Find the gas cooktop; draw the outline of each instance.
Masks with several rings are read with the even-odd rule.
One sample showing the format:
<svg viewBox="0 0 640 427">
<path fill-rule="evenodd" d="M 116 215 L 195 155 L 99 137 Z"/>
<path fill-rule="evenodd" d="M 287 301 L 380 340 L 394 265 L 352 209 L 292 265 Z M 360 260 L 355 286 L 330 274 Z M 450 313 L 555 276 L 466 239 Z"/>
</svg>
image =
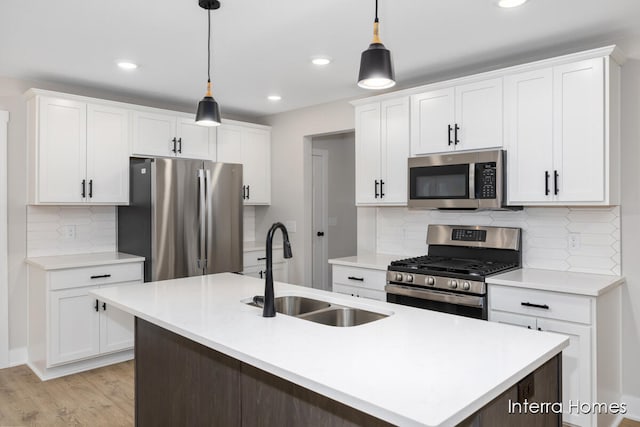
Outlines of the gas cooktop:
<svg viewBox="0 0 640 427">
<path fill-rule="evenodd" d="M 463 275 L 480 276 L 485 276 L 518 267 L 518 263 L 511 263 L 494 260 L 486 260 L 455 258 L 425 255 L 391 262 L 390 267 L 399 267 L 393 270 L 411 272 L 424 275 L 431 274 L 451 273 Z"/>
</svg>

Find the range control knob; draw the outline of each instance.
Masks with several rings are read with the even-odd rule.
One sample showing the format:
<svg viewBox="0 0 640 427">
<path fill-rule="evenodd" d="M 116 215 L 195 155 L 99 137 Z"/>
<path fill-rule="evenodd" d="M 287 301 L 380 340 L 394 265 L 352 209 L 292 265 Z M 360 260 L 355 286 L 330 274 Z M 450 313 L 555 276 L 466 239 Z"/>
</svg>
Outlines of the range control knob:
<svg viewBox="0 0 640 427">
<path fill-rule="evenodd" d="M 409 274 L 408 273 L 405 277 L 405 280 L 408 282 L 413 282 L 413 275 Z"/>
<path fill-rule="evenodd" d="M 400 273 L 396 273 L 395 276 L 395 280 L 398 281 L 402 281 L 403 279 L 403 275 Z"/>
<path fill-rule="evenodd" d="M 462 288 L 464 290 L 468 290 L 470 289 L 470 285 L 469 282 L 465 281 L 464 283 L 463 281 Z"/>
<path fill-rule="evenodd" d="M 458 285 L 458 282 L 455 280 L 451 280 L 449 283 L 449 287 L 453 289 L 456 289 Z"/>
<path fill-rule="evenodd" d="M 429 276 L 425 278 L 425 283 L 430 286 L 433 286 L 435 283 L 435 278 L 431 276 Z"/>
</svg>

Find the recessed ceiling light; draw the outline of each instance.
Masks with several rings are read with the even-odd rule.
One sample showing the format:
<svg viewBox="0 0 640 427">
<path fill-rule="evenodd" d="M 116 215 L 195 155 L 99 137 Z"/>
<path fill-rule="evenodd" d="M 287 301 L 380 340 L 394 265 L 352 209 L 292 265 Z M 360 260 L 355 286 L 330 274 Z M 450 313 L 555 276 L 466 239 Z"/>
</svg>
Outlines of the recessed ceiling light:
<svg viewBox="0 0 640 427">
<path fill-rule="evenodd" d="M 128 61 L 118 61 L 117 64 L 121 69 L 128 70 L 133 70 L 138 68 L 138 65 L 132 62 Z"/>
<path fill-rule="evenodd" d="M 529 0 L 495 0 L 497 6 L 504 8 L 511 8 L 520 6 L 527 2 Z"/>
<path fill-rule="evenodd" d="M 322 66 L 327 65 L 331 63 L 331 58 L 322 56 L 317 56 L 319 57 L 313 57 L 311 62 L 315 65 Z"/>
<path fill-rule="evenodd" d="M 279 101 L 283 98 L 281 96 L 277 95 L 270 95 L 266 98 L 271 101 Z"/>
</svg>

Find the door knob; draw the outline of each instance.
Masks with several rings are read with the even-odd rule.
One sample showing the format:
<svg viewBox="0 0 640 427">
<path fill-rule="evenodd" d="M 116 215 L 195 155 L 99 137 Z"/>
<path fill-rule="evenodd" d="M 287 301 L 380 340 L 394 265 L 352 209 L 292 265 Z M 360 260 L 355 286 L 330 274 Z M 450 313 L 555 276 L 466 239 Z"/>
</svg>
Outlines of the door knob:
<svg viewBox="0 0 640 427">
<path fill-rule="evenodd" d="M 324 236 L 324 232 L 317 232 L 317 236 L 321 237 Z"/>
</svg>

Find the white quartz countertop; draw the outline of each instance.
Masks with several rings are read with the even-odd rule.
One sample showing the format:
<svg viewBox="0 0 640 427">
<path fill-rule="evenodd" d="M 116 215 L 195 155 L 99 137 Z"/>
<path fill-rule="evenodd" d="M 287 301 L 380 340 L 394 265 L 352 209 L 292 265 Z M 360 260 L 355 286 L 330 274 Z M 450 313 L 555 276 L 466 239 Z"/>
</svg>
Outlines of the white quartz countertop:
<svg viewBox="0 0 640 427">
<path fill-rule="evenodd" d="M 138 262 L 142 262 L 146 259 L 143 257 L 117 252 L 104 252 L 100 253 L 92 253 L 56 256 L 32 257 L 24 259 L 29 264 L 38 267 L 44 270 L 52 270 L 93 266 L 114 264 Z"/>
<path fill-rule="evenodd" d="M 489 277 L 486 280 L 488 284 L 492 284 L 535 289 L 591 296 L 599 296 L 616 287 L 624 283 L 624 277 L 609 275 L 546 270 L 540 269 L 524 268 Z"/>
<path fill-rule="evenodd" d="M 388 314 L 386 318 L 355 327 L 332 327 L 281 314 L 273 318 L 262 318 L 262 309 L 244 304 L 254 296 L 263 294 L 264 281 L 246 276 L 225 273 L 212 275 L 92 290 L 96 297 L 134 315 L 251 365 L 391 423 L 404 426 L 453 426 L 475 412 L 567 346 L 569 341 L 565 336 L 382 302 L 357 298 L 278 282 L 274 283 L 276 296 L 300 295 Z"/>
<path fill-rule="evenodd" d="M 408 257 L 401 255 L 377 254 L 366 254 L 348 257 L 329 259 L 330 264 L 373 269 L 380 270 L 387 270 L 387 268 L 392 261 L 403 259 Z"/>
<path fill-rule="evenodd" d="M 244 252 L 266 250 L 266 242 L 264 241 L 257 242 L 255 241 L 246 241 L 244 242 L 243 243 L 243 250 Z M 282 249 L 283 245 L 282 243 L 274 243 L 272 249 Z"/>
</svg>

